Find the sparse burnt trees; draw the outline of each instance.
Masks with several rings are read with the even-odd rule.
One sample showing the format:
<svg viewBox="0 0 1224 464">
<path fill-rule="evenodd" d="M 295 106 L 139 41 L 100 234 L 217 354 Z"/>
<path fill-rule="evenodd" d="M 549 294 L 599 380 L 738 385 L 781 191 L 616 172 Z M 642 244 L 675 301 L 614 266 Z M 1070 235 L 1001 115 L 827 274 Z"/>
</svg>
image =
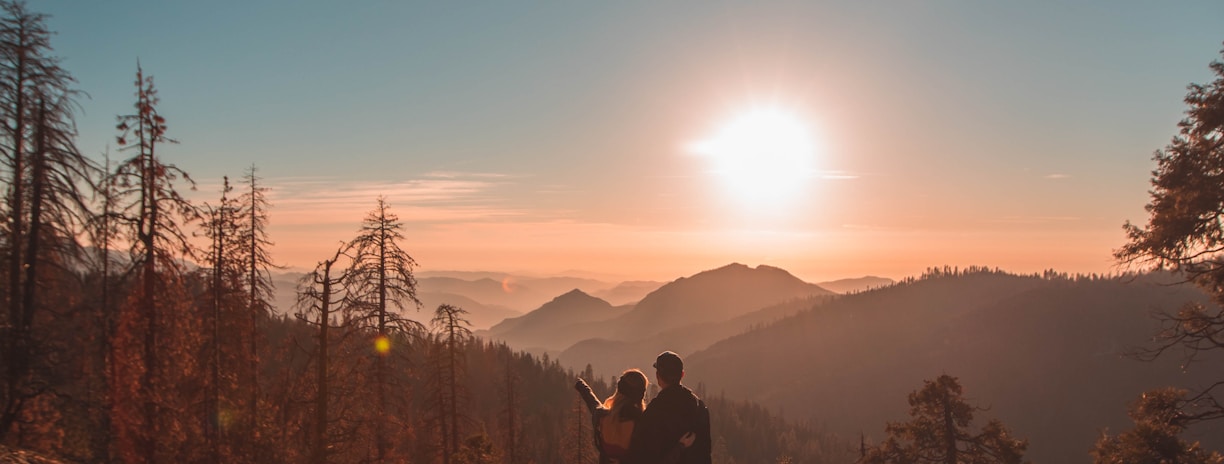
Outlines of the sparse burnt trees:
<svg viewBox="0 0 1224 464">
<path fill-rule="evenodd" d="M 467 395 L 467 390 L 462 379 L 466 377 L 465 360 L 465 348 L 472 335 L 469 322 L 465 317 L 467 312 L 461 308 L 447 304 L 443 304 L 438 306 L 431 321 L 435 350 L 432 362 L 435 369 L 433 391 L 437 416 L 441 419 L 438 424 L 438 429 L 441 433 L 443 462 L 449 464 L 459 449 L 460 443 L 459 424 L 466 416 L 460 413 L 460 408 Z"/>
<path fill-rule="evenodd" d="M 333 444 L 333 437 L 328 433 L 329 417 L 330 346 L 332 337 L 330 330 L 345 328 L 333 326 L 336 314 L 344 300 L 345 294 L 342 286 L 346 276 L 342 271 L 333 273 L 333 267 L 342 255 L 338 249 L 331 259 L 320 262 L 313 272 L 304 276 L 299 287 L 297 304 L 299 311 L 296 317 L 318 328 L 316 352 L 314 356 L 315 366 L 315 390 L 313 428 L 311 436 L 312 442 L 309 457 L 311 463 L 319 464 L 329 462 L 330 451 Z"/>
<path fill-rule="evenodd" d="M 120 405 L 114 416 L 121 419 L 127 457 L 153 463 L 161 459 L 159 441 L 185 440 L 188 434 L 175 421 L 179 416 L 173 407 L 162 413 L 166 400 L 189 401 L 170 388 L 187 388 L 193 384 L 164 378 L 167 358 L 181 354 L 185 342 L 196 332 L 191 315 L 184 305 L 182 258 L 194 254 L 183 225 L 198 218 L 197 210 L 175 189 L 176 181 L 183 180 L 194 186 L 187 174 L 173 165 L 162 163 L 157 149 L 172 141 L 166 137 L 166 122 L 156 109 L 158 100 L 152 77 L 146 77 L 138 65 L 135 113 L 117 117 L 121 150 L 133 152 L 133 156 L 118 165 L 117 175 L 120 195 L 125 201 L 120 208 L 126 239 L 131 241 L 129 273 L 136 281 L 129 303 L 120 316 L 120 332 L 130 338 L 122 342 L 124 354 L 121 358 L 121 390 L 128 389 L 128 404 Z M 195 366 L 183 356 L 174 363 L 176 376 L 180 377 Z M 132 403 L 139 403 L 138 411 L 131 410 Z"/>
<path fill-rule="evenodd" d="M 888 436 L 884 442 L 868 451 L 859 462 L 867 464 L 960 464 L 964 463 L 981 464 L 993 463 L 1004 464 L 1021 464 L 1028 442 L 1013 438 L 1000 421 L 991 419 L 979 433 L 973 433 L 970 427 L 974 414 L 982 409 L 970 405 L 964 400 L 962 388 L 956 378 L 943 374 L 933 381 L 926 381 L 923 388 L 909 395 L 911 421 L 899 423 L 889 423 L 886 428 Z"/>
<path fill-rule="evenodd" d="M 116 330 L 117 320 L 112 299 L 113 258 L 111 252 L 114 241 L 119 232 L 115 222 L 116 190 L 115 177 L 112 172 L 109 149 L 104 155 L 104 161 L 94 193 L 95 197 L 94 204 L 97 209 L 91 216 L 87 228 L 87 235 L 95 248 L 95 256 L 90 266 L 90 272 L 94 274 L 94 324 L 93 337 L 96 342 L 96 368 L 102 384 L 101 404 L 96 405 L 98 421 L 94 434 L 93 453 L 95 458 L 109 463 L 112 455 L 112 426 L 113 394 L 116 380 L 113 344 Z"/>
<path fill-rule="evenodd" d="M 362 326 L 373 330 L 375 351 L 374 383 L 377 412 L 381 416 L 375 420 L 376 459 L 382 462 L 387 456 L 388 449 L 387 426 L 393 422 L 386 416 L 391 412 L 386 395 L 390 385 L 385 356 L 390 354 L 391 332 L 415 333 L 421 330 L 419 323 L 403 317 L 400 313 L 406 303 L 418 309 L 420 304 L 416 294 L 416 280 L 413 274 L 416 262 L 399 244 L 404 238 L 401 232 L 402 224 L 397 215 L 391 212 L 385 200 L 380 197 L 376 208 L 367 215 L 363 222 L 359 235 L 350 244 L 353 262 L 348 285 L 354 302 L 361 314 L 359 322 Z"/>
<path fill-rule="evenodd" d="M 0 184 L 5 184 L 4 224 L 0 231 L 0 249 L 3 253 L 3 318 L 0 322 L 0 423 L 0 441 L 13 428 L 27 402 L 56 388 L 46 375 L 55 358 L 47 330 L 51 325 L 48 307 L 53 304 L 67 305 L 68 284 L 65 280 L 67 259 L 80 251 L 75 236 L 82 222 L 85 202 L 82 189 L 87 188 L 93 166 L 75 149 L 74 138 L 72 78 L 52 55 L 45 15 L 29 12 L 23 3 L 10 1 L 0 3 L 0 119 Z"/>
<path fill-rule="evenodd" d="M 1114 253 L 1120 261 L 1130 264 L 1150 264 L 1178 272 L 1208 292 L 1214 299 L 1214 305 L 1188 303 L 1176 313 L 1161 315 L 1162 328 L 1155 338 L 1156 344 L 1140 356 L 1150 359 L 1179 346 L 1184 349 L 1187 364 L 1206 351 L 1224 349 L 1224 279 L 1224 62 L 1216 61 L 1209 65 L 1216 77 L 1209 85 L 1191 84 L 1184 100 L 1188 107 L 1185 118 L 1179 124 L 1179 132 L 1165 148 L 1154 153 L 1158 168 L 1153 172 L 1151 198 L 1146 208 L 1149 213 L 1148 223 L 1141 227 L 1128 222 L 1125 227 L 1130 242 Z M 1222 380 L 1188 399 L 1183 412 L 1193 420 L 1224 419 L 1224 409 L 1212 391 L 1224 384 Z"/>
<path fill-rule="evenodd" d="M 232 363 L 224 362 L 233 356 L 223 356 L 224 347 L 234 345 L 233 340 L 223 341 L 223 334 L 234 333 L 235 299 L 243 271 L 238 252 L 242 244 L 239 240 L 237 217 L 239 213 L 237 200 L 231 196 L 233 189 L 227 176 L 223 179 L 222 195 L 217 205 L 206 205 L 205 234 L 210 240 L 205 262 L 208 266 L 208 304 L 209 314 L 206 319 L 209 331 L 206 358 L 209 371 L 209 378 L 204 421 L 205 436 L 208 441 L 211 462 L 222 462 L 222 432 L 219 419 L 222 411 L 222 392 L 225 379 L 232 377 Z M 230 375 L 223 376 L 223 370 Z"/>
<path fill-rule="evenodd" d="M 243 191 L 236 204 L 237 243 L 237 256 L 245 278 L 247 318 L 249 325 L 247 330 L 248 412 L 251 435 L 256 441 L 260 437 L 259 386 L 259 356 L 258 351 L 261 325 L 271 313 L 274 290 L 270 270 L 277 267 L 273 262 L 269 250 L 273 244 L 267 234 L 269 202 L 266 197 L 268 189 L 260 184 L 261 178 L 257 176 L 257 169 L 252 165 L 243 177 Z"/>
</svg>

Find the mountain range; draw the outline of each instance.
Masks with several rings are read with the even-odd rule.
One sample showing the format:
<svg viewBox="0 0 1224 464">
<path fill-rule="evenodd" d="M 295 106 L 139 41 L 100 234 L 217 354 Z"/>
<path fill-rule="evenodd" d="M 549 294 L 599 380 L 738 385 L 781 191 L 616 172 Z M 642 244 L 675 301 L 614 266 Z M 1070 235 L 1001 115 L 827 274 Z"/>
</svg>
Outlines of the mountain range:
<svg viewBox="0 0 1224 464">
<path fill-rule="evenodd" d="M 688 352 L 704 348 L 716 341 L 741 332 L 757 324 L 810 307 L 818 300 L 833 297 L 833 293 L 816 285 L 804 282 L 782 269 L 763 265 L 753 268 L 740 264 L 733 264 L 670 282 L 651 292 L 634 305 L 613 306 L 607 302 L 576 289 L 522 317 L 509 319 L 476 334 L 486 338 L 505 341 L 513 346 L 539 354 L 546 353 L 556 357 L 563 363 L 579 369 L 588 364 L 599 374 L 613 375 L 626 368 L 645 366 L 659 352 L 667 349 Z"/>
<path fill-rule="evenodd" d="M 599 280 L 597 274 L 585 277 L 563 276 L 535 277 L 499 272 L 464 271 L 431 271 L 417 273 L 418 299 L 423 303 L 419 311 L 406 305 L 405 317 L 427 323 L 438 305 L 445 303 L 460 307 L 467 311 L 473 330 L 487 330 L 499 322 L 536 310 L 558 296 L 576 290 L 600 299 L 614 306 L 632 306 L 667 283 L 645 280 L 613 281 Z M 304 274 L 297 272 L 272 273 L 276 291 L 274 305 L 279 313 L 292 315 L 298 281 Z M 835 293 L 851 292 L 891 283 L 890 279 L 869 277 L 846 279 L 818 284 L 822 288 L 826 285 L 832 286 Z M 558 352 L 568 345 L 551 348 Z M 590 274 L 573 271 L 580 275 Z"/>
</svg>

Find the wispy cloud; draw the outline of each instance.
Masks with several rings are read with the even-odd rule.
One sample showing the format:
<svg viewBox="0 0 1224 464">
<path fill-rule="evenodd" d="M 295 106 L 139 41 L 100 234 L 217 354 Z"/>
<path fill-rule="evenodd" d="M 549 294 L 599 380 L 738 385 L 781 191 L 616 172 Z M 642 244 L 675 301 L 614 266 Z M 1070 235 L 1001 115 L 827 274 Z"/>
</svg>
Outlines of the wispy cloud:
<svg viewBox="0 0 1224 464">
<path fill-rule="evenodd" d="M 497 192 L 511 183 L 511 176 L 493 173 L 433 172 L 419 178 L 393 181 L 345 181 L 328 177 L 269 178 L 265 183 L 270 189 L 268 197 L 277 213 L 277 222 L 284 224 L 329 224 L 354 222 L 371 209 L 379 196 L 386 198 L 394 211 L 406 222 L 431 221 L 466 221 L 493 220 L 526 215 L 526 211 L 508 206 Z"/>
<path fill-rule="evenodd" d="M 1071 177 L 1070 175 L 1059 173 L 1053 173 L 1045 176 L 1043 177 L 1046 179 L 1056 180 L 1061 179 L 1066 179 Z"/>
<path fill-rule="evenodd" d="M 1004 216 L 995 219 L 991 222 L 997 223 L 1010 224 L 1025 224 L 1029 225 L 1038 224 L 1063 223 L 1079 221 L 1083 218 L 1072 216 Z"/>
</svg>

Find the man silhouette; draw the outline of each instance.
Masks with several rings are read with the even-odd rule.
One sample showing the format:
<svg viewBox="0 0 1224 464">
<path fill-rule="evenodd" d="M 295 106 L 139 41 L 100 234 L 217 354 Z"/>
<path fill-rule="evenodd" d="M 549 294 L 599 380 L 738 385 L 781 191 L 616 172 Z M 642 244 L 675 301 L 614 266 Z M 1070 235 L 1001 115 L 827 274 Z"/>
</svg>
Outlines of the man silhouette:
<svg viewBox="0 0 1224 464">
<path fill-rule="evenodd" d="M 707 464 L 711 462 L 711 451 L 710 428 L 708 410 L 703 402 L 688 388 L 680 383 L 684 375 L 683 359 L 674 352 L 666 351 L 658 355 L 654 366 L 660 391 L 648 405 L 633 431 L 629 453 L 624 462 L 628 464 L 658 464 L 684 435 L 692 431 L 696 436 L 692 446 L 684 450 L 679 462 Z"/>
</svg>

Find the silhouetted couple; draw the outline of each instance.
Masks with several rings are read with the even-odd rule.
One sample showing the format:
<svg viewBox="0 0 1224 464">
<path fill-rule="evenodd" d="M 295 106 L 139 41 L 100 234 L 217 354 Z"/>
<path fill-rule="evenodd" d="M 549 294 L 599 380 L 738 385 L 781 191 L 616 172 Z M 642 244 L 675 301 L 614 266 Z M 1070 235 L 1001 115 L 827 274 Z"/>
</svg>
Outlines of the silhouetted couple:
<svg viewBox="0 0 1224 464">
<path fill-rule="evenodd" d="M 675 353 L 666 351 L 658 355 L 653 367 L 660 391 L 648 406 L 644 399 L 649 382 L 639 369 L 630 369 L 623 372 L 617 383 L 615 392 L 601 404 L 584 379 L 578 379 L 575 387 L 592 413 L 595 442 L 600 454 L 600 464 L 651 464 L 696 463 L 707 464 L 711 462 L 711 445 L 709 413 L 705 403 L 680 382 L 684 375 L 683 359 Z"/>
</svg>

